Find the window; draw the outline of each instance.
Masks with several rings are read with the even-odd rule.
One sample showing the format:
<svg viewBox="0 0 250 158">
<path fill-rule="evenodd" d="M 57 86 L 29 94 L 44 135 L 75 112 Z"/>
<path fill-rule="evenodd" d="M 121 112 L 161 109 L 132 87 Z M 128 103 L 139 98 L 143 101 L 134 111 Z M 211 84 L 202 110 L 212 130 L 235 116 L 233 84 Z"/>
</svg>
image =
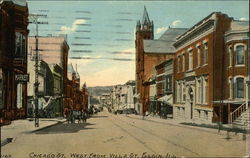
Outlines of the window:
<svg viewBox="0 0 250 158">
<path fill-rule="evenodd" d="M 208 101 L 208 79 L 204 78 L 203 83 L 203 104 L 206 104 Z"/>
<path fill-rule="evenodd" d="M 233 97 L 233 83 L 232 78 L 229 78 L 229 98 L 232 99 Z"/>
<path fill-rule="evenodd" d="M 236 78 L 236 98 L 244 98 L 244 78 Z"/>
<path fill-rule="evenodd" d="M 244 64 L 244 46 L 242 45 L 238 45 L 240 46 L 236 46 L 236 65 L 240 65 Z"/>
<path fill-rule="evenodd" d="M 172 76 L 166 76 L 166 92 L 172 92 Z"/>
<path fill-rule="evenodd" d="M 209 44 L 205 43 L 203 45 L 203 64 L 207 64 L 208 62 L 208 45 Z"/>
<path fill-rule="evenodd" d="M 176 99 L 178 104 L 179 103 L 181 102 L 181 90 L 182 92 L 181 83 L 180 82 L 176 82 L 177 84 L 177 95 L 176 93 L 177 97 Z"/>
<path fill-rule="evenodd" d="M 180 72 L 180 56 L 178 56 L 177 67 L 177 72 Z"/>
<path fill-rule="evenodd" d="M 183 67 L 182 69 L 184 73 L 185 71 L 185 54 L 183 54 L 182 58 L 183 56 L 183 64 L 182 62 L 183 66 L 182 64 Z"/>
<path fill-rule="evenodd" d="M 193 50 L 189 51 L 189 65 L 188 63 L 189 67 L 188 70 L 192 70 L 193 68 L 193 51 L 191 51 Z"/>
<path fill-rule="evenodd" d="M 201 66 L 200 65 L 200 46 L 197 46 L 197 67 Z"/>
<path fill-rule="evenodd" d="M 229 46 L 228 50 L 229 62 L 229 67 L 233 66 L 232 65 L 232 57 L 233 51 L 232 50 L 232 46 Z"/>
<path fill-rule="evenodd" d="M 202 93 L 201 81 L 199 78 L 197 81 L 197 90 L 196 97 L 196 101 L 199 105 L 201 102 L 201 95 L 202 97 L 201 93 Z"/>
<path fill-rule="evenodd" d="M 182 89 L 182 102 L 185 102 L 186 100 L 186 87 L 184 83 L 183 82 Z"/>
<path fill-rule="evenodd" d="M 21 32 L 16 32 L 15 35 L 16 36 L 15 43 L 15 55 L 14 53 L 15 58 L 24 58 L 26 53 L 26 40 L 25 36 L 20 33 Z"/>
</svg>

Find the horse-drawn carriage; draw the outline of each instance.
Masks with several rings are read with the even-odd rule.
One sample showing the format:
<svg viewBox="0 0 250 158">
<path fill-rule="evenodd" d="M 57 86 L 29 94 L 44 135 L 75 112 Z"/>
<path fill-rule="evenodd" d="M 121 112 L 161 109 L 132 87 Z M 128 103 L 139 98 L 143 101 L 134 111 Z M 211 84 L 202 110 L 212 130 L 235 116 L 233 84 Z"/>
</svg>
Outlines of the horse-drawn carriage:
<svg viewBox="0 0 250 158">
<path fill-rule="evenodd" d="M 86 123 L 87 117 L 87 116 L 86 112 L 81 111 L 77 110 L 70 110 L 66 115 L 66 116 L 68 123 L 75 123 L 75 122 L 77 119 L 79 124 L 82 120 L 83 123 Z"/>
</svg>

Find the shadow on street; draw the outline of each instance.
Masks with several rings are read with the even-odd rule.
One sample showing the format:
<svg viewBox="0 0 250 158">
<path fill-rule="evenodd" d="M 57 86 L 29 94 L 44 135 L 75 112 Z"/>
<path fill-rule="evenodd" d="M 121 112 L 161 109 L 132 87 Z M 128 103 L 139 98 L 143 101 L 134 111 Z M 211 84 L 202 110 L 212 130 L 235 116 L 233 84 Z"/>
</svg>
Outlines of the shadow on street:
<svg viewBox="0 0 250 158">
<path fill-rule="evenodd" d="M 93 129 L 95 128 L 91 128 L 87 126 L 91 126 L 95 124 L 87 123 L 61 123 L 63 124 L 59 124 L 46 128 L 44 128 L 40 130 L 33 132 L 30 133 L 41 134 L 52 134 L 69 133 L 74 133 L 78 132 L 82 130 L 86 130 Z"/>
</svg>

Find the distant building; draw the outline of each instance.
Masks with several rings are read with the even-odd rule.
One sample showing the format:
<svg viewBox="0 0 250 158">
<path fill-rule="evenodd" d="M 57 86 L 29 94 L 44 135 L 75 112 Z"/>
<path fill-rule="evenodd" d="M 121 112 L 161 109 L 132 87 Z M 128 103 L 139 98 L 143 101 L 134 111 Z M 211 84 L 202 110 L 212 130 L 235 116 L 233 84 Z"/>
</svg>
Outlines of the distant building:
<svg viewBox="0 0 250 158">
<path fill-rule="evenodd" d="M 136 108 L 135 103 L 135 96 L 134 98 L 135 92 L 135 81 L 130 80 L 123 85 L 118 85 L 114 86 L 112 90 L 110 95 L 111 103 L 111 109 L 115 110 L 114 111 L 118 110 L 129 109 L 135 109 L 138 113 L 139 111 L 140 110 Z"/>
<path fill-rule="evenodd" d="M 0 0 L 0 15 L 1 19 L 0 28 L 0 123 L 3 123 L 7 120 L 11 120 L 26 117 L 27 93 L 27 83 L 28 79 L 27 70 L 27 42 L 28 32 L 29 32 L 27 28 L 28 24 L 28 8 L 26 0 L 19 1 L 5 0 Z"/>
<path fill-rule="evenodd" d="M 61 36 L 49 36 L 45 37 L 38 37 L 38 45 L 39 55 L 39 59 L 44 61 L 50 65 L 55 64 L 56 64 L 62 68 L 62 71 L 63 93 L 64 97 L 66 94 L 66 90 L 68 67 L 68 55 L 69 47 L 66 40 L 65 41 L 65 37 Z M 32 56 L 36 53 L 35 51 L 36 47 L 35 37 L 33 37 L 29 36 L 28 41 L 28 53 L 31 57 Z"/>
<path fill-rule="evenodd" d="M 72 64 L 69 64 L 68 66 L 68 70 L 67 74 L 68 78 L 67 77 L 66 92 L 64 98 L 64 112 L 68 111 L 69 110 L 82 110 L 86 111 L 88 108 L 89 100 L 89 96 L 87 87 L 86 83 L 84 83 L 80 90 L 80 76 L 78 72 L 77 73 L 77 69 L 75 70 Z"/>
<path fill-rule="evenodd" d="M 136 90 L 137 96 L 139 100 L 139 104 L 138 105 L 141 110 L 139 112 L 144 113 L 149 110 L 149 86 L 148 82 L 153 73 L 155 66 L 168 59 L 174 58 L 175 53 L 175 49 L 173 44 L 176 40 L 176 37 L 188 30 L 184 28 L 170 28 L 158 39 L 154 41 L 154 26 L 153 21 L 150 21 L 146 8 L 145 7 L 143 15 L 142 20 L 137 22 L 136 29 L 136 38 L 135 42 L 136 52 Z"/>
</svg>

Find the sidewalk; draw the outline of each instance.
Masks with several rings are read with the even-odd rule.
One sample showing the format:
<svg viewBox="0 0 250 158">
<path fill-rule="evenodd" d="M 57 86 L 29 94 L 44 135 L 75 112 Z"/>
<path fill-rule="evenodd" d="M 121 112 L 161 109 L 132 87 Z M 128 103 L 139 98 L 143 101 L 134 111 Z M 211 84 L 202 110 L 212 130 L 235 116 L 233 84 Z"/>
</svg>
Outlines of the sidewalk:
<svg viewBox="0 0 250 158">
<path fill-rule="evenodd" d="M 156 116 L 146 116 L 145 115 L 144 120 L 153 122 L 157 123 L 164 124 L 172 126 L 176 126 L 184 128 L 188 128 L 198 130 L 205 132 L 208 132 L 216 134 L 227 135 L 227 131 L 225 130 L 220 130 L 220 132 L 218 132 L 218 129 L 205 127 L 199 126 L 185 125 L 180 123 L 189 122 L 189 121 L 180 120 L 172 119 L 163 119 Z M 134 119 L 138 119 L 142 120 L 143 118 L 143 116 L 141 115 L 136 115 L 132 114 L 128 115 L 127 114 L 127 117 L 134 118 Z M 250 139 L 250 135 L 248 134 L 247 135 Z M 126 116 L 125 114 L 124 117 L 126 117 Z M 215 125 L 217 124 L 212 124 Z M 226 127 L 228 126 L 223 126 Z M 230 133 L 232 133 L 231 131 Z"/>
<path fill-rule="evenodd" d="M 10 142 L 16 138 L 28 133 L 29 133 L 49 127 L 57 124 L 62 123 L 66 121 L 66 119 L 62 118 L 40 118 L 39 121 L 39 127 L 35 127 L 34 119 L 33 121 L 30 119 L 26 119 L 16 120 L 12 121 L 10 125 L 6 125 L 1 127 L 1 146 L 2 146 Z"/>
</svg>

